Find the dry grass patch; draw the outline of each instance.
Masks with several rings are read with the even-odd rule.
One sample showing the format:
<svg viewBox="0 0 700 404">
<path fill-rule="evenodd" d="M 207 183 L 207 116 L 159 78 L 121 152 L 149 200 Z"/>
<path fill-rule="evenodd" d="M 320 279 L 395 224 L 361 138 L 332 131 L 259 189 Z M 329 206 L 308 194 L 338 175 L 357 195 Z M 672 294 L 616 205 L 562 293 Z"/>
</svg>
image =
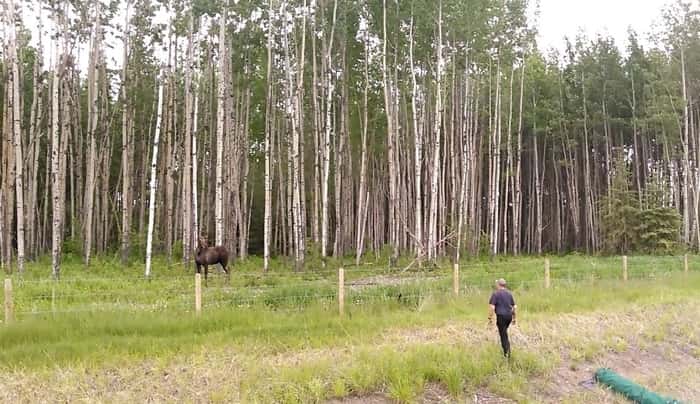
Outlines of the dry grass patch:
<svg viewBox="0 0 700 404">
<path fill-rule="evenodd" d="M 492 403 L 532 400 L 536 402 L 619 402 L 617 397 L 599 388 L 588 389 L 578 384 L 591 377 L 596 368 L 606 366 L 656 391 L 682 399 L 700 397 L 699 325 L 686 319 L 700 316 L 700 306 L 688 301 L 682 314 L 675 310 L 678 304 L 637 307 L 618 312 L 594 311 L 585 314 L 529 315 L 524 311 L 511 332 L 516 362 L 513 367 L 504 366 L 499 357 L 496 331 L 484 321 L 448 321 L 440 327 L 394 327 L 373 338 L 349 337 L 347 344 L 316 348 L 280 347 L 272 349 L 265 344 L 236 347 L 205 347 L 193 354 L 178 355 L 171 359 L 131 360 L 113 365 L 98 367 L 93 364 L 63 366 L 46 369 L 5 369 L 0 377 L 0 401 L 18 403 L 48 402 L 321 402 L 331 397 L 340 397 L 332 403 L 383 403 L 387 400 L 409 402 L 452 402 L 456 399 Z"/>
</svg>

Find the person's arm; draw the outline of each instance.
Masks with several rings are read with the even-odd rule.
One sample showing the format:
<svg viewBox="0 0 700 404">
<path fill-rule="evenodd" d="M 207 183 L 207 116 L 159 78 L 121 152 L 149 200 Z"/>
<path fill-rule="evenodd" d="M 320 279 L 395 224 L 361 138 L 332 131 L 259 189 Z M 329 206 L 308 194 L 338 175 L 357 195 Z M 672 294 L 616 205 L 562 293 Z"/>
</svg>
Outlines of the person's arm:
<svg viewBox="0 0 700 404">
<path fill-rule="evenodd" d="M 512 324 L 515 325 L 516 323 L 516 312 L 517 306 L 515 303 L 514 299 L 511 294 L 511 298 L 512 316 Z"/>
<path fill-rule="evenodd" d="M 495 294 L 492 294 L 492 295 L 489 301 L 489 311 L 488 316 L 489 322 L 493 322 L 495 315 Z"/>
</svg>

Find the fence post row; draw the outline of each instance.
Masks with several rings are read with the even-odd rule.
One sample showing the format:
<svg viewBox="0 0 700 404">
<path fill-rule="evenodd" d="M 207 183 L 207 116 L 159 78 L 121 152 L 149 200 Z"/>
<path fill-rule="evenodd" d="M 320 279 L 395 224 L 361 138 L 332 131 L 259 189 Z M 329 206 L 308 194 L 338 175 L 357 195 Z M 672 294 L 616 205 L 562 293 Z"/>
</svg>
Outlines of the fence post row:
<svg viewBox="0 0 700 404">
<path fill-rule="evenodd" d="M 459 281 L 459 263 L 454 263 L 453 268 L 453 291 L 455 296 L 459 295 L 460 288 Z"/>
<path fill-rule="evenodd" d="M 344 315 L 344 279 L 344 268 L 340 267 L 338 270 L 338 299 L 339 311 L 340 317 Z"/>
<path fill-rule="evenodd" d="M 14 320 L 13 286 L 11 278 L 6 278 L 4 282 L 4 316 L 5 324 L 11 324 Z M 338 308 L 340 316 L 344 316 L 345 296 L 345 288 L 344 267 L 339 267 L 338 272 Z M 202 298 L 201 273 L 195 273 L 195 311 L 196 315 L 201 315 L 202 309 Z M 460 292 L 460 273 L 459 263 L 453 263 L 453 292 L 454 296 L 459 296 Z M 551 279 L 550 258 L 544 258 L 544 287 L 547 289 L 551 288 Z M 623 281 L 627 282 L 629 278 L 628 271 L 628 256 L 622 255 L 622 277 Z M 684 254 L 683 259 L 683 270 L 685 274 L 689 274 L 689 261 L 688 254 Z M 51 311 L 55 312 L 56 298 L 55 285 L 51 292 Z"/>
<path fill-rule="evenodd" d="M 5 324 L 10 324 L 13 320 L 13 314 L 14 309 L 13 305 L 12 286 L 12 280 L 8 278 L 9 279 L 5 279 L 4 288 Z"/>
<path fill-rule="evenodd" d="M 201 313 L 202 306 L 201 283 L 201 274 L 196 272 L 195 277 L 195 309 L 196 315 L 200 315 Z"/>
</svg>

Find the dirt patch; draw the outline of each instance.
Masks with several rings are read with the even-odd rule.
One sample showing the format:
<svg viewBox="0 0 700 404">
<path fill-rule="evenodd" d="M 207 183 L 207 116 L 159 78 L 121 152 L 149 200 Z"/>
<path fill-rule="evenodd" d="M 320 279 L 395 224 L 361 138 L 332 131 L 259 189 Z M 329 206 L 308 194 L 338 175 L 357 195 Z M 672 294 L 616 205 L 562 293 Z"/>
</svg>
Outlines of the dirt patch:
<svg viewBox="0 0 700 404">
<path fill-rule="evenodd" d="M 442 385 L 431 383 L 426 386 L 424 392 L 417 402 L 423 404 L 449 404 L 458 402 L 481 404 L 514 404 L 515 401 L 500 397 L 486 390 L 481 389 L 476 392 L 466 395 L 460 400 L 455 400 Z M 395 402 L 382 394 L 372 394 L 368 395 L 347 397 L 342 399 L 336 399 L 328 400 L 325 404 L 389 404 Z"/>
<path fill-rule="evenodd" d="M 500 397 L 487 391 L 482 389 L 473 394 L 473 396 L 468 398 L 474 401 L 470 401 L 476 404 L 513 404 L 517 402 L 506 398 Z M 469 400 L 466 401 L 469 402 Z"/>
<path fill-rule="evenodd" d="M 372 395 L 355 396 L 351 396 L 340 399 L 333 399 L 326 401 L 326 404 L 389 404 L 394 402 L 382 394 L 370 394 Z"/>
<path fill-rule="evenodd" d="M 569 358 L 553 371 L 540 393 L 547 398 L 546 402 L 556 402 L 569 401 L 583 397 L 594 398 L 596 402 L 607 403 L 624 402 L 620 397 L 593 383 L 594 372 L 600 368 L 610 368 L 622 376 L 660 394 L 669 396 L 687 403 L 700 396 L 700 365 L 700 360 L 684 353 L 680 346 L 668 341 L 644 348 L 631 347 L 623 352 L 606 352 L 596 359 L 577 364 Z"/>
</svg>

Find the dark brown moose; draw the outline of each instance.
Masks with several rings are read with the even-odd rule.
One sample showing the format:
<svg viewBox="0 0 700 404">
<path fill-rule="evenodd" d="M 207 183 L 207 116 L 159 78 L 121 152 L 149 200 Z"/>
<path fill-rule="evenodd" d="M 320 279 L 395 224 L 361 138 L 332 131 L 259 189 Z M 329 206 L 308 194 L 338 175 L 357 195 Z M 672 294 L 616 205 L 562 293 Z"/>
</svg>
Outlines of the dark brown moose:
<svg viewBox="0 0 700 404">
<path fill-rule="evenodd" d="M 219 246 L 209 247 L 207 241 L 204 237 L 199 237 L 199 241 L 195 256 L 196 270 L 197 273 L 201 273 L 201 267 L 204 266 L 205 282 L 205 286 L 207 285 L 208 267 L 210 265 L 220 264 L 228 278 L 230 275 L 227 266 L 228 265 L 229 253 L 227 249 L 223 246 Z"/>
</svg>

